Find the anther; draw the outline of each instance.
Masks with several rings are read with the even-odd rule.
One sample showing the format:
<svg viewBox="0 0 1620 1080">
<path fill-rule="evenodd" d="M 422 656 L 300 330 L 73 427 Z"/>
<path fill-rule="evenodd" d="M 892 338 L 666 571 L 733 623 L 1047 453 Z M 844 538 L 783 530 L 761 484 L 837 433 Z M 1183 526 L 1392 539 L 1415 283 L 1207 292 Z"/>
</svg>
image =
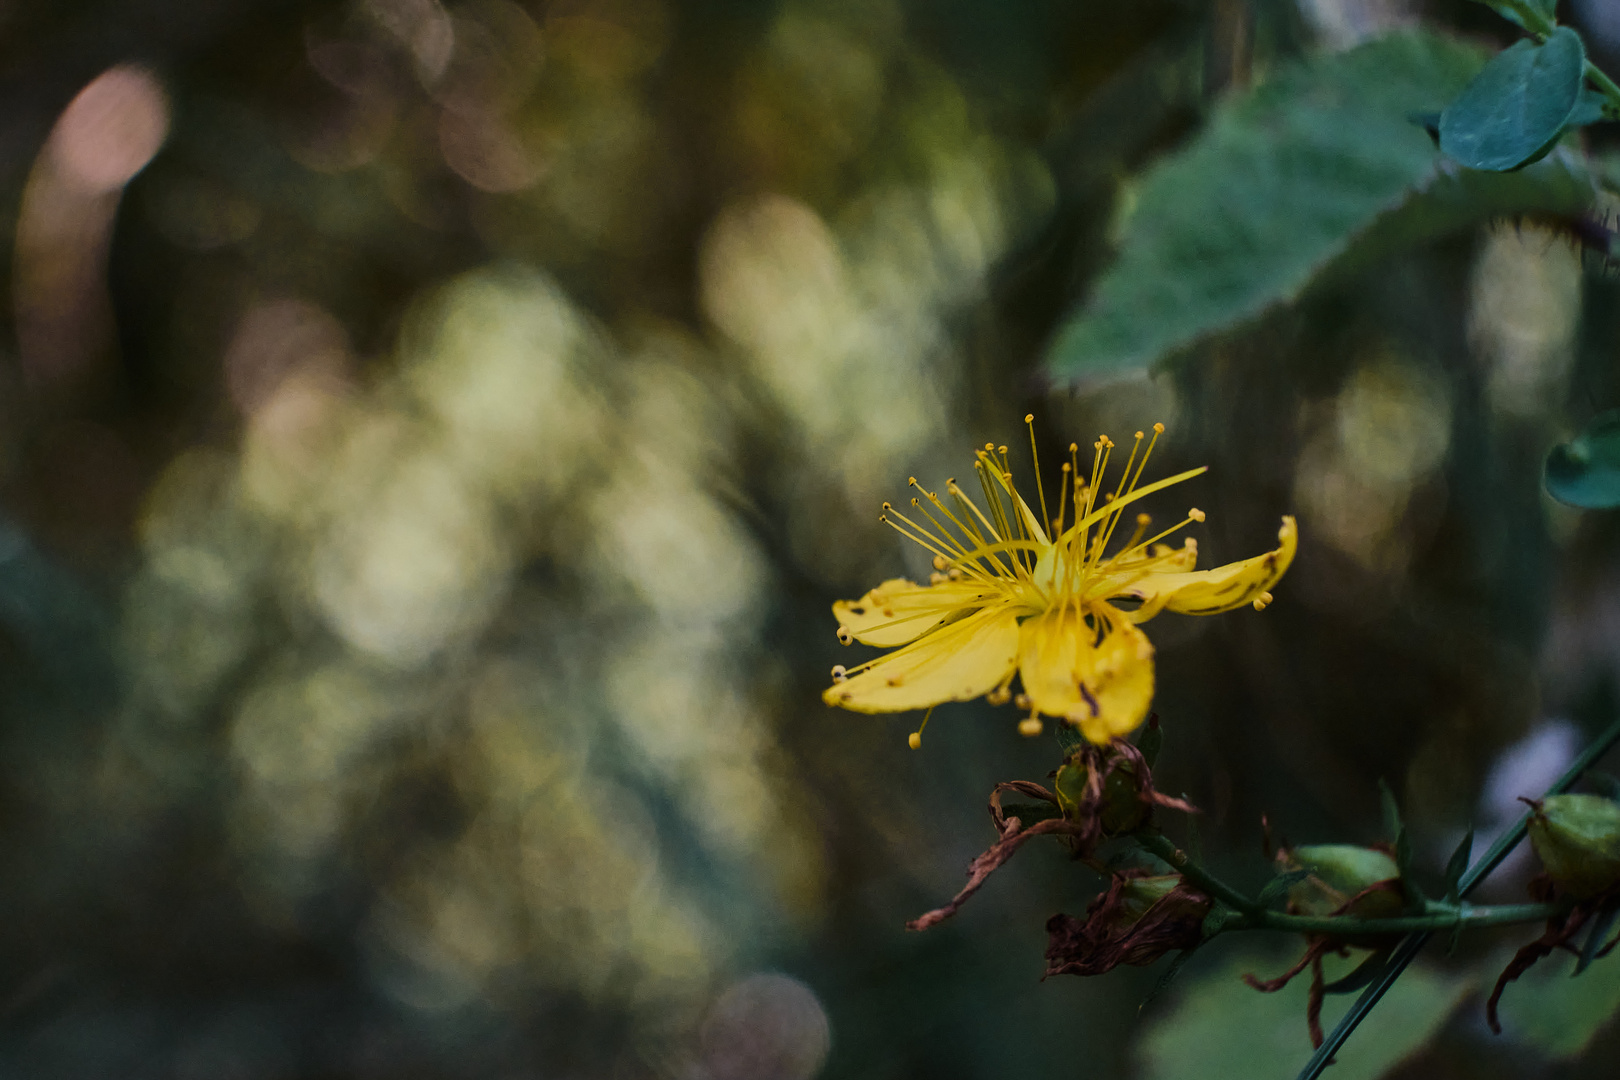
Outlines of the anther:
<svg viewBox="0 0 1620 1080">
<path fill-rule="evenodd" d="M 933 558 L 932 563 L 935 570 L 940 571 L 947 570 L 948 562 L 943 555 L 936 554 Z"/>
<path fill-rule="evenodd" d="M 1152 426 L 1156 434 L 1162 434 L 1165 430 L 1165 424 L 1157 422 Z"/>
<path fill-rule="evenodd" d="M 997 446 L 997 453 L 1005 456 L 1008 452 L 1008 446 L 1004 445 Z"/>
<path fill-rule="evenodd" d="M 1151 516 L 1146 513 L 1139 513 L 1136 518 L 1136 525 L 1146 527 L 1151 521 Z"/>
<path fill-rule="evenodd" d="M 1197 508 L 1191 508 L 1188 512 L 1189 518 L 1198 523 L 1203 523 L 1206 519 L 1206 513 Z"/>
<path fill-rule="evenodd" d="M 1134 435 L 1135 439 L 1140 440 L 1145 439 L 1145 432 L 1138 430 Z"/>
<path fill-rule="evenodd" d="M 1024 419 L 1027 424 L 1032 423 L 1034 418 L 1032 413 L 1027 413 Z"/>
<path fill-rule="evenodd" d="M 1020 710 L 1029 708 L 1031 704 L 1028 694 L 1020 693 L 1014 700 L 1015 706 Z"/>
<path fill-rule="evenodd" d="M 920 749 L 921 743 L 921 735 L 920 731 L 913 731 L 908 737 L 908 744 L 911 750 L 916 750 Z"/>
<path fill-rule="evenodd" d="M 841 644 L 848 645 L 852 643 L 854 639 L 852 632 L 847 627 L 840 625 L 837 631 L 837 637 Z"/>
<path fill-rule="evenodd" d="M 831 670 L 831 676 L 834 682 L 840 683 L 844 681 L 848 678 L 846 666 L 842 665 L 835 665 Z"/>
<path fill-rule="evenodd" d="M 1069 445 L 1069 449 L 1071 453 L 1078 452 L 1078 444 L 1075 442 L 1071 442 Z"/>
<path fill-rule="evenodd" d="M 1039 736 L 1044 729 L 1043 722 L 1037 717 L 1030 717 L 1021 721 L 1018 726 L 1019 733 L 1026 737 L 1032 737 Z"/>
<path fill-rule="evenodd" d="M 891 503 L 886 501 L 881 504 L 881 509 L 886 512 L 892 511 L 893 507 Z"/>
</svg>

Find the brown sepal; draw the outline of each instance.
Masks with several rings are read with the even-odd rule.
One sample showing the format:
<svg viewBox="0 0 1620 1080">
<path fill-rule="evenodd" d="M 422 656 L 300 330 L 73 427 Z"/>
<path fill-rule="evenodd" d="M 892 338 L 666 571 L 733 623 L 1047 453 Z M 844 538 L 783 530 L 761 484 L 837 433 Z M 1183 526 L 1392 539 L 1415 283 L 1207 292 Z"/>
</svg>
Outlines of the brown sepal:
<svg viewBox="0 0 1620 1080">
<path fill-rule="evenodd" d="M 1045 977 L 1063 974 L 1086 976 L 1102 974 L 1120 965 L 1146 966 L 1171 951 L 1193 948 L 1202 941 L 1202 927 L 1211 905 L 1210 898 L 1180 882 L 1133 921 L 1124 909 L 1124 893 L 1130 881 L 1150 874 L 1135 868 L 1113 876 L 1108 891 L 1092 899 L 1084 922 L 1059 912 L 1045 924 L 1049 935 Z"/>
</svg>

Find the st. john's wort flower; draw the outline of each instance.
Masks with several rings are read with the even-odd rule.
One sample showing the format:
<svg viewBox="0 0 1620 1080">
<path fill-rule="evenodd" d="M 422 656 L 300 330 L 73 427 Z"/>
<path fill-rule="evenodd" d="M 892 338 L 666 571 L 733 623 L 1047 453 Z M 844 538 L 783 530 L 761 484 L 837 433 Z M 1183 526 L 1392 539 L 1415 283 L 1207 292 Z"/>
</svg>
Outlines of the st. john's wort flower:
<svg viewBox="0 0 1620 1080">
<path fill-rule="evenodd" d="M 1195 508 L 1179 523 L 1148 537 L 1149 515 L 1136 513 L 1129 538 L 1106 554 L 1128 507 L 1137 500 L 1206 471 L 1201 467 L 1141 486 L 1140 479 L 1163 425 L 1156 424 L 1151 440 L 1138 431 L 1128 460 L 1111 492 L 1105 482 L 1114 443 L 1105 436 L 1096 441 L 1089 475 L 1082 476 L 1075 443 L 1063 468 L 1054 517 L 1037 479 L 1039 518 L 1019 493 L 1010 475 L 1007 446 L 977 450 L 975 467 L 986 505 L 982 508 L 952 479 L 943 498 L 912 480 L 911 516 L 885 503 L 882 520 L 932 553 L 935 572 L 926 586 L 903 579 L 887 580 L 858 600 L 834 603 L 840 640 L 895 649 L 855 668 L 834 668 L 834 683 L 823 695 L 827 704 L 867 713 L 906 711 L 985 696 L 995 705 L 1010 700 L 1015 675 L 1023 685 L 1016 703 L 1028 713 L 1019 730 L 1036 735 L 1047 715 L 1075 725 L 1092 743 L 1103 744 L 1136 728 L 1147 714 L 1154 690 L 1153 647 L 1137 625 L 1165 610 L 1206 616 L 1250 604 L 1260 610 L 1292 560 L 1298 542 L 1295 520 L 1284 516 L 1277 550 L 1206 571 L 1194 571 L 1198 547 L 1190 537 L 1177 549 L 1161 541 L 1206 515 Z"/>
</svg>

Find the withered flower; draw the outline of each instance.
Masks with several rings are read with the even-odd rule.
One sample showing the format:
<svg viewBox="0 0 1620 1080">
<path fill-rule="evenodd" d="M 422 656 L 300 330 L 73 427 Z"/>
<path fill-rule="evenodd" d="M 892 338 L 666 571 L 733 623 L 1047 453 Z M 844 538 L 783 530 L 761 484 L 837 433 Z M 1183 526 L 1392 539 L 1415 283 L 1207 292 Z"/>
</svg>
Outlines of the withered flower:
<svg viewBox="0 0 1620 1080">
<path fill-rule="evenodd" d="M 1091 900 L 1084 922 L 1062 913 L 1052 916 L 1046 927 L 1049 934 L 1046 976 L 1069 974 L 1085 976 L 1104 974 L 1120 965 L 1147 966 L 1170 951 L 1194 948 L 1202 941 L 1202 925 L 1211 908 L 1212 899 L 1187 885 L 1180 875 L 1151 875 L 1145 870 L 1133 869 L 1114 875 L 1107 891 Z"/>
</svg>

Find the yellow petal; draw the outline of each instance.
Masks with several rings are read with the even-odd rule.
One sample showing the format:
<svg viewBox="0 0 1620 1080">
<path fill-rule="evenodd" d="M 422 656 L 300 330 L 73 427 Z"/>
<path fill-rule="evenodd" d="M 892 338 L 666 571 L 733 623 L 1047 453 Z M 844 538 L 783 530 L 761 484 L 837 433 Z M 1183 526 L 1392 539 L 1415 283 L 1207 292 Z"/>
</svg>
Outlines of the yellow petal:
<svg viewBox="0 0 1620 1080">
<path fill-rule="evenodd" d="M 1119 597 L 1133 597 L 1133 587 L 1153 574 L 1185 573 L 1193 570 L 1196 565 L 1197 549 L 1191 546 L 1172 548 L 1164 544 L 1155 544 L 1152 550 L 1123 553 L 1109 563 L 1107 571 L 1087 580 L 1084 591 L 1086 597 L 1103 600 Z"/>
<path fill-rule="evenodd" d="M 832 606 L 839 625 L 848 629 L 861 643 L 881 647 L 895 647 L 914 640 L 962 609 L 980 607 L 999 595 L 996 590 L 971 581 L 948 581 L 929 586 L 919 586 L 905 579 L 891 579 L 874 588 L 857 601 L 838 601 Z"/>
<path fill-rule="evenodd" d="M 1139 623 L 1163 610 L 1199 615 L 1213 614 L 1233 609 L 1254 601 L 1276 584 L 1290 566 L 1297 547 L 1297 526 L 1293 516 L 1285 516 L 1278 534 L 1279 547 L 1272 552 L 1205 571 L 1182 573 L 1150 574 L 1117 595 L 1141 600 L 1143 605 L 1129 616 Z"/>
<path fill-rule="evenodd" d="M 1135 729 L 1146 715 L 1154 693 L 1153 650 L 1145 635 L 1109 604 L 1088 604 L 1085 616 L 1069 605 L 1025 620 L 1020 631 L 1019 668 L 1023 687 L 1037 711 L 1077 722 L 1088 740 L 1101 744 Z"/>
<path fill-rule="evenodd" d="M 827 704 L 867 713 L 903 711 L 928 707 L 947 701 L 969 700 L 985 694 L 1008 680 L 1016 667 L 1019 639 L 1016 607 L 1003 604 L 976 612 L 940 628 L 909 645 L 877 660 L 866 670 L 828 688 L 822 696 Z"/>
</svg>

